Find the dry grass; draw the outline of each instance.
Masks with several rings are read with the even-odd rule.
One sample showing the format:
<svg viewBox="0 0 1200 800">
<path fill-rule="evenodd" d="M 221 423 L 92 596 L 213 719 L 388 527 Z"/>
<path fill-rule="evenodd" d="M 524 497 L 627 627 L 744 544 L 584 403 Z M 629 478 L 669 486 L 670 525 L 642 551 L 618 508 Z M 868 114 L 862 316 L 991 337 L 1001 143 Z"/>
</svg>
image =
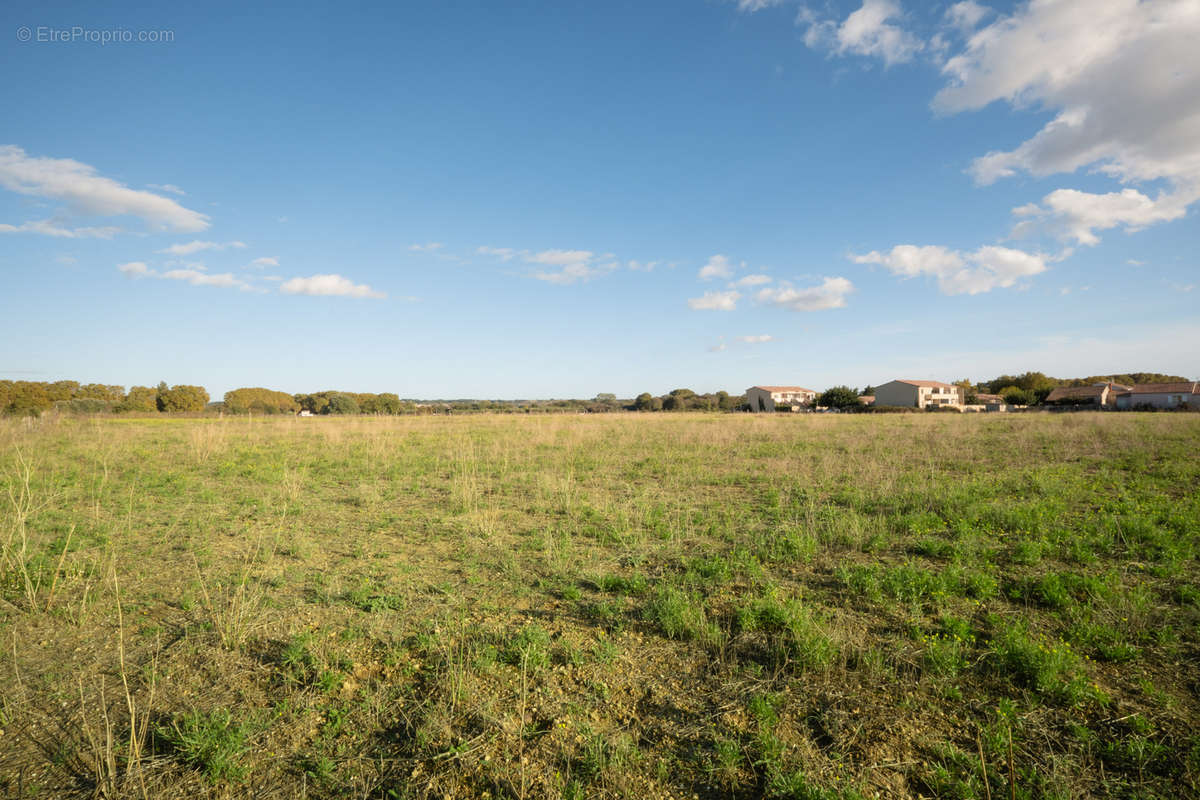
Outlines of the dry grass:
<svg viewBox="0 0 1200 800">
<path fill-rule="evenodd" d="M 1081 414 L 1053 416 L 931 416 L 667 415 L 209 420 L 72 419 L 0 420 L 3 573 L 0 577 L 0 791 L 23 797 L 619 797 L 1181 797 L 1200 792 L 1200 705 L 1193 686 L 1200 663 L 1200 421 L 1191 415 Z"/>
</svg>

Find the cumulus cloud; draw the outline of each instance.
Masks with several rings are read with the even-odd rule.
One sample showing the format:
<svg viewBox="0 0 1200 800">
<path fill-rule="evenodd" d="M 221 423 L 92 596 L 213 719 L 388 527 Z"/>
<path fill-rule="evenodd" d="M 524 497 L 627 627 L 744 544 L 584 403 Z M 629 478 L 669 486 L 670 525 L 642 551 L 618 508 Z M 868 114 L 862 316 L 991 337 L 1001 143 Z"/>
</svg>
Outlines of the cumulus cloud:
<svg viewBox="0 0 1200 800">
<path fill-rule="evenodd" d="M 731 311 L 736 309 L 736 304 L 742 295 L 734 289 L 726 291 L 707 291 L 701 297 L 688 299 L 687 304 L 692 310 L 710 310 Z"/>
<path fill-rule="evenodd" d="M 165 192 L 175 194 L 181 196 L 185 196 L 186 192 L 176 185 L 170 184 L 146 184 L 147 188 L 153 189 L 157 191 Z"/>
<path fill-rule="evenodd" d="M 810 48 L 827 50 L 836 55 L 855 55 L 879 57 L 888 66 L 909 61 L 926 46 L 922 40 L 896 23 L 902 18 L 902 11 L 898 0 L 864 0 L 863 5 L 840 22 L 833 19 L 821 18 L 808 8 L 803 9 L 797 20 L 799 24 L 807 25 L 803 40 Z"/>
<path fill-rule="evenodd" d="M 749 287 L 762 285 L 771 283 L 773 279 L 770 276 L 762 274 L 752 274 L 735 281 L 733 285 L 741 287 Z"/>
<path fill-rule="evenodd" d="M 774 340 L 773 336 L 765 334 L 758 335 L 747 335 L 738 337 L 737 340 L 742 343 L 753 344 L 770 342 Z"/>
<path fill-rule="evenodd" d="M 1094 243 L 1093 230 L 1121 226 L 1131 230 L 1180 217 L 1186 207 L 1200 198 L 1200 67 L 1195 56 L 1195 43 L 1200 40 L 1200 4 L 1175 0 L 1124 0 L 1106 3 L 1033 1 L 977 31 L 942 68 L 950 83 L 935 95 L 933 108 L 948 113 L 979 109 L 995 101 L 1054 112 L 1054 116 L 1037 134 L 1010 150 L 994 150 L 974 160 L 969 171 L 980 185 L 1021 173 L 1042 176 L 1088 168 L 1126 182 L 1164 181 L 1170 189 L 1152 200 L 1142 193 L 1125 191 L 1104 195 L 1065 191 L 1046 197 L 1042 213 L 1054 217 L 1082 243 Z"/>
<path fill-rule="evenodd" d="M 710 280 L 718 278 L 728 278 L 732 276 L 733 270 L 726 255 L 717 254 L 710 257 L 707 263 L 699 270 L 698 277 L 702 280 Z"/>
<path fill-rule="evenodd" d="M 1049 258 L 1043 255 L 994 245 L 984 246 L 972 252 L 965 252 L 934 246 L 897 245 L 887 252 L 873 251 L 863 255 L 851 256 L 854 263 L 882 265 L 893 273 L 905 277 L 927 276 L 936 278 L 940 292 L 949 295 L 968 294 L 973 295 L 999 288 L 1010 288 L 1021 279 L 1045 272 Z"/>
<path fill-rule="evenodd" d="M 242 249 L 248 246 L 242 241 L 233 241 L 221 243 L 217 242 L 195 240 L 191 242 L 172 245 L 156 252 L 179 256 L 191 255 L 200 252 L 209 250 Z"/>
<path fill-rule="evenodd" d="M 1013 214 L 1022 220 L 1014 226 L 1013 236 L 1021 236 L 1044 231 L 1061 239 L 1072 239 L 1082 245 L 1096 245 L 1100 240 L 1095 231 L 1121 227 L 1127 232 L 1135 232 L 1157 223 L 1175 220 L 1185 216 L 1189 199 L 1185 194 L 1163 192 L 1153 199 L 1134 189 L 1128 188 L 1121 191 L 1104 194 L 1089 193 L 1071 189 L 1058 189 L 1045 196 L 1040 204 L 1032 203 L 1013 209 Z"/>
<path fill-rule="evenodd" d="M 236 288 L 246 291 L 254 289 L 251 285 L 230 273 L 212 274 L 203 271 L 203 265 L 196 264 L 186 269 L 172 269 L 163 273 L 151 268 L 144 262 L 136 261 L 118 265 L 117 269 L 124 275 L 134 278 L 143 278 L 148 277 L 164 280 L 182 281 L 194 286 L 208 286 L 222 288 Z"/>
<path fill-rule="evenodd" d="M 755 300 L 760 303 L 779 306 L 794 311 L 816 311 L 844 307 L 846 303 L 846 296 L 856 290 L 852 282 L 842 277 L 826 277 L 820 286 L 797 288 L 787 283 L 780 286 L 761 289 L 755 294 Z"/>
<path fill-rule="evenodd" d="M 277 257 L 260 257 L 250 261 L 249 267 L 256 268 L 275 267 L 279 266 L 279 261 Z"/>
<path fill-rule="evenodd" d="M 146 191 L 132 189 L 114 180 L 98 175 L 94 167 L 69 159 L 30 156 L 20 147 L 13 145 L 0 146 L 0 187 L 20 194 L 45 198 L 63 203 L 66 212 L 74 215 L 99 217 L 132 216 L 142 219 L 152 230 L 192 232 L 209 228 L 209 217 L 181 206 L 177 201 Z M 31 230 L 35 232 L 49 233 L 45 230 Z"/>
<path fill-rule="evenodd" d="M 297 294 L 319 296 L 342 296 L 358 298 L 383 298 L 387 296 L 365 284 L 357 284 L 338 274 L 319 274 L 308 277 L 296 277 L 281 283 L 280 292 L 287 294 Z"/>
<path fill-rule="evenodd" d="M 633 271 L 653 271 L 655 267 L 659 265 L 659 261 L 640 262 L 636 260 L 630 260 L 627 264 L 628 268 Z"/>
<path fill-rule="evenodd" d="M 422 252 L 432 252 L 440 249 L 444 247 L 443 243 L 437 242 L 431 242 L 423 244 L 414 244 L 409 247 L 409 251 Z"/>
</svg>

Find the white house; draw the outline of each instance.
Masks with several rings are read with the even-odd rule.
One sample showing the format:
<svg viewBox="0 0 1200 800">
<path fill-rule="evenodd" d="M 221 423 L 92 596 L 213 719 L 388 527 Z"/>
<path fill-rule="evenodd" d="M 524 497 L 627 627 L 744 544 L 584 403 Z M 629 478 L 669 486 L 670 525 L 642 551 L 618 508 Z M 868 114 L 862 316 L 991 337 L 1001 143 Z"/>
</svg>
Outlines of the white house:
<svg viewBox="0 0 1200 800">
<path fill-rule="evenodd" d="M 1158 408 L 1174 408 L 1185 404 L 1193 408 L 1200 408 L 1200 382 L 1138 384 L 1116 395 L 1116 404 L 1118 409 L 1133 409 L 1143 406 Z"/>
<path fill-rule="evenodd" d="M 793 406 L 813 404 L 818 394 L 814 391 L 800 386 L 753 386 L 746 390 L 747 401 L 751 411 L 758 412 L 767 412 L 774 411 L 777 404 L 787 403 Z"/>
<path fill-rule="evenodd" d="M 961 387 L 935 381 L 898 379 L 875 388 L 875 406 L 900 406 L 921 408 L 947 406 L 962 409 L 964 399 Z"/>
</svg>

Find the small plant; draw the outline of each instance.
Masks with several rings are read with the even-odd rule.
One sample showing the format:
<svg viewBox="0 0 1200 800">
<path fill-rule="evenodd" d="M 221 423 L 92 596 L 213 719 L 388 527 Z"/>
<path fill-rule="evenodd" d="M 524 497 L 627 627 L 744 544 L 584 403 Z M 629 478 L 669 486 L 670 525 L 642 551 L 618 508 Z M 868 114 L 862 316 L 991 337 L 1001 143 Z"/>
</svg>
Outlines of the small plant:
<svg viewBox="0 0 1200 800">
<path fill-rule="evenodd" d="M 639 574 L 635 574 L 631 576 L 610 575 L 601 577 L 598 582 L 599 587 L 607 593 L 628 596 L 635 596 L 644 594 L 648 589 L 648 582 L 645 577 Z"/>
<path fill-rule="evenodd" d="M 710 774 L 718 783 L 728 789 L 736 788 L 741 780 L 741 771 L 745 758 L 740 744 L 736 741 L 725 738 L 717 738 L 713 747 L 714 752 L 711 758 L 708 770 Z"/>
<path fill-rule="evenodd" d="M 707 645 L 717 645 L 723 641 L 724 636 L 719 626 L 709 620 L 705 611 L 703 601 L 697 594 L 690 593 L 682 589 L 664 584 L 659 586 L 654 596 L 645 608 L 644 614 L 646 619 L 654 623 L 669 639 L 694 640 Z"/>
<path fill-rule="evenodd" d="M 766 636 L 768 648 L 776 657 L 786 656 L 795 660 L 802 668 L 813 669 L 824 668 L 830 664 L 839 649 L 815 618 L 810 610 L 795 599 L 781 600 L 770 594 L 753 600 L 738 611 L 737 616 L 738 628 L 745 633 L 760 632 Z"/>
<path fill-rule="evenodd" d="M 521 629 L 518 633 L 503 644 L 499 651 L 500 661 L 515 666 L 523 666 L 534 671 L 547 667 L 550 662 L 550 638 L 548 633 L 538 626 L 532 625 Z"/>
<path fill-rule="evenodd" d="M 248 724 L 235 722 L 228 710 L 218 710 L 209 713 L 193 712 L 176 719 L 169 727 L 159 727 L 156 732 L 185 762 L 202 770 L 210 782 L 226 780 L 235 782 L 244 779 L 247 769 L 240 760 L 246 750 L 250 729 Z"/>
<path fill-rule="evenodd" d="M 286 643 L 280 652 L 279 661 L 281 672 L 286 682 L 301 684 L 310 683 L 317 670 L 317 662 L 310 649 L 312 638 L 310 634 L 296 634 Z"/>
<path fill-rule="evenodd" d="M 1023 685 L 1040 693 L 1058 697 L 1073 702 L 1081 696 L 1085 685 L 1074 673 L 1079 660 L 1068 642 L 1047 637 L 1043 634 L 1033 635 L 1023 626 L 1011 625 L 1001 630 L 991 643 L 993 661 L 1000 671 L 1010 676 L 1019 685 Z"/>
</svg>

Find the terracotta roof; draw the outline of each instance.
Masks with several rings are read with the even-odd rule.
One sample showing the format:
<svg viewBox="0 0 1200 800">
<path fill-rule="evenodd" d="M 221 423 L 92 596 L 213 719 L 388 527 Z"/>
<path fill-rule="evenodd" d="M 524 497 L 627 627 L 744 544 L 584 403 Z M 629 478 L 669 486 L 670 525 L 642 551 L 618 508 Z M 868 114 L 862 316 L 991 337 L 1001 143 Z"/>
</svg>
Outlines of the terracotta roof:
<svg viewBox="0 0 1200 800">
<path fill-rule="evenodd" d="M 1131 394 L 1176 394 L 1183 393 L 1200 394 L 1200 382 L 1176 382 L 1174 383 L 1162 383 L 1136 384 L 1127 391 Z"/>
<path fill-rule="evenodd" d="M 977 393 L 976 396 L 978 402 L 983 403 L 1002 403 L 1003 399 L 1002 396 L 995 394 Z"/>
<path fill-rule="evenodd" d="M 959 388 L 952 385 L 937 381 L 923 380 L 897 379 L 895 382 L 903 383 L 920 387 L 934 387 L 954 389 Z"/>
<path fill-rule="evenodd" d="M 1107 384 L 1101 384 L 1099 385 L 1072 387 L 1056 387 L 1045 397 L 1045 402 L 1054 402 L 1058 400 L 1069 399 L 1080 399 L 1097 398 L 1101 397 L 1107 388 Z"/>
<path fill-rule="evenodd" d="M 814 391 L 803 387 L 795 386 L 766 386 L 758 385 L 752 387 L 774 393 L 783 392 L 800 392 L 815 393 Z"/>
</svg>

